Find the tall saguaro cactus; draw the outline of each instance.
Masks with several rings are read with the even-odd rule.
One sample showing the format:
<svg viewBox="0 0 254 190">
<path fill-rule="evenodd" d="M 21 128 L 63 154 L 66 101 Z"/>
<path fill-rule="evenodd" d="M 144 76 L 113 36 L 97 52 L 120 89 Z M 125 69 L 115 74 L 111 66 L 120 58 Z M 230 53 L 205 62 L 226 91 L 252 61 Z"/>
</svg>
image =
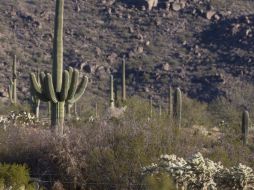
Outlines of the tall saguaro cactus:
<svg viewBox="0 0 254 190">
<path fill-rule="evenodd" d="M 249 112 L 245 110 L 242 115 L 242 134 L 243 144 L 246 145 L 248 144 L 248 136 L 249 120 Z"/>
<path fill-rule="evenodd" d="M 181 127 L 182 115 L 182 94 L 180 88 L 177 88 L 175 94 L 175 110 L 174 114 L 175 120 L 177 123 L 177 127 L 179 128 Z"/>
<path fill-rule="evenodd" d="M 48 102 L 49 100 L 51 103 L 51 126 L 58 134 L 63 135 L 64 129 L 64 123 L 65 103 L 72 104 L 78 100 L 82 96 L 85 91 L 88 81 L 88 77 L 83 77 L 80 83 L 78 81 L 79 75 L 79 71 L 70 67 L 69 70 L 63 70 L 63 22 L 64 4 L 64 0 L 56 0 L 55 21 L 54 37 L 53 48 L 53 59 L 52 74 L 43 72 L 40 73 L 41 85 L 38 82 L 34 73 L 31 73 L 31 78 L 32 86 L 40 100 Z"/>
<path fill-rule="evenodd" d="M 16 72 L 17 66 L 16 56 L 15 54 L 13 58 L 12 73 L 12 79 L 11 79 L 8 91 L 10 100 L 12 104 L 16 105 L 17 103 L 17 91 L 16 87 L 17 83 L 17 70 Z"/>
<path fill-rule="evenodd" d="M 110 108 L 114 108 L 115 107 L 114 94 L 114 79 L 113 75 L 110 75 Z"/>
<path fill-rule="evenodd" d="M 125 58 L 124 56 L 122 63 L 122 101 L 125 102 L 126 100 L 126 77 L 125 62 Z"/>
<path fill-rule="evenodd" d="M 173 91 L 172 87 L 169 87 L 168 96 L 168 111 L 169 119 L 171 120 L 173 117 Z"/>
</svg>

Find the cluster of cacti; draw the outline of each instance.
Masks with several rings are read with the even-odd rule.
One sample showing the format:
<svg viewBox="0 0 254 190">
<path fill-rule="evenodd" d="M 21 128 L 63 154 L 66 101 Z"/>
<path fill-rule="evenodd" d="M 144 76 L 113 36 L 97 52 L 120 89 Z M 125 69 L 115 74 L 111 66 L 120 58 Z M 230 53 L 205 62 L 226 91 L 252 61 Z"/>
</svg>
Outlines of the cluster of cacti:
<svg viewBox="0 0 254 190">
<path fill-rule="evenodd" d="M 248 144 L 248 139 L 249 123 L 249 112 L 245 110 L 242 115 L 242 136 L 243 144 L 246 145 Z"/>
<path fill-rule="evenodd" d="M 12 79 L 10 79 L 10 84 L 8 90 L 10 102 L 15 105 L 17 104 L 17 66 L 16 55 L 14 55 L 12 69 Z"/>
<path fill-rule="evenodd" d="M 197 153 L 187 160 L 184 159 L 175 155 L 161 155 L 158 163 L 154 163 L 148 166 L 143 168 L 142 174 L 144 177 L 147 176 L 160 173 L 165 173 L 172 177 L 172 178 L 176 184 L 176 189 L 189 190 L 220 190 L 225 189 L 229 190 L 233 189 L 237 190 L 254 189 L 254 174 L 253 169 L 242 164 L 229 168 L 224 167 L 221 163 L 217 163 L 203 157 L 201 153 Z"/>
<path fill-rule="evenodd" d="M 62 135 L 64 131 L 64 124 L 65 104 L 72 104 L 78 100 L 83 94 L 86 88 L 88 81 L 88 77 L 83 77 L 80 83 L 78 82 L 79 76 L 79 71 L 70 67 L 68 70 L 63 70 L 63 26 L 64 4 L 64 0 L 56 0 L 55 23 L 54 35 L 53 50 L 53 59 L 52 74 L 43 72 L 40 73 L 40 78 L 41 84 L 38 82 L 35 74 L 31 72 L 31 78 L 32 86 L 35 92 L 37 97 L 42 101 L 51 102 L 51 125 L 53 130 Z"/>
<path fill-rule="evenodd" d="M 168 103 L 168 114 L 170 119 L 172 119 L 173 118 L 176 123 L 178 128 L 182 127 L 181 126 L 182 118 L 182 96 L 181 89 L 179 88 L 176 89 L 174 94 L 173 96 L 173 91 L 172 87 L 169 88 Z"/>
</svg>

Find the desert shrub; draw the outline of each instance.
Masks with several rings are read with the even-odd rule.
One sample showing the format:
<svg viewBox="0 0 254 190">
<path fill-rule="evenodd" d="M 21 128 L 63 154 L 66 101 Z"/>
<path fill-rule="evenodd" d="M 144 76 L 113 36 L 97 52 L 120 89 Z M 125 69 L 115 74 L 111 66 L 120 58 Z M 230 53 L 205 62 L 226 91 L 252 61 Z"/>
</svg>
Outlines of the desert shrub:
<svg viewBox="0 0 254 190">
<path fill-rule="evenodd" d="M 217 126 L 223 121 L 223 123 L 224 123 L 222 127 L 230 127 L 231 129 L 234 128 L 238 128 L 240 123 L 241 123 L 241 113 L 242 113 L 240 109 L 238 111 L 237 109 L 233 104 L 226 99 L 224 98 L 218 98 L 209 105 L 208 110 L 211 115 L 210 117 L 213 119 L 213 124 Z"/>
<path fill-rule="evenodd" d="M 15 106 L 11 104 L 2 104 L 4 103 L 0 104 L 0 114 L 3 115 L 8 114 L 12 111 L 20 112 L 21 111 L 29 111 L 30 109 L 29 105 L 27 104 L 18 104 Z"/>
<path fill-rule="evenodd" d="M 25 187 L 25 189 L 30 190 L 36 189 L 35 188 L 33 184 L 30 184 L 30 180 L 29 171 L 27 167 L 28 166 L 23 165 L 13 164 L 0 164 L 0 180 L 1 186 L 7 188 L 7 187 L 11 187 L 14 189 L 18 189 L 22 187 Z"/>
<path fill-rule="evenodd" d="M 151 176 L 146 176 L 144 180 L 144 185 L 143 189 L 146 190 L 176 190 L 175 184 L 174 183 L 172 179 L 167 174 L 163 173 L 157 173 L 159 174 L 149 175 Z"/>
<path fill-rule="evenodd" d="M 211 119 L 209 116 L 208 108 L 208 104 L 200 102 L 197 100 L 192 99 L 186 96 L 183 96 L 183 103 L 182 112 L 183 126 L 190 127 L 191 127 L 194 125 L 202 125 L 208 127 L 209 127 L 213 124 L 211 124 Z"/>
<path fill-rule="evenodd" d="M 195 131 L 191 127 L 187 127 L 177 130 L 172 122 L 168 119 L 166 114 L 161 116 L 156 111 L 150 119 L 150 106 L 148 101 L 134 97 L 127 100 L 126 104 L 128 108 L 123 117 L 112 119 L 107 118 L 102 115 L 104 111 L 102 110 L 99 118 L 91 122 L 80 121 L 79 127 L 69 126 L 69 130 L 63 138 L 56 137 L 48 130 L 39 126 L 31 127 L 10 127 L 5 130 L 0 130 L 0 161 L 11 163 L 26 163 L 31 169 L 31 175 L 46 181 L 52 179 L 52 183 L 48 184 L 42 184 L 48 187 L 52 187 L 54 180 L 62 183 L 66 189 L 73 189 L 76 185 L 81 188 L 86 189 L 139 189 L 150 186 L 150 188 L 155 189 L 156 183 L 164 180 L 164 176 L 158 176 L 145 182 L 141 175 L 141 168 L 155 161 L 162 154 L 174 154 L 186 158 L 199 151 L 205 156 L 216 161 L 221 161 L 226 165 L 232 165 L 239 162 L 245 163 L 251 167 L 251 152 L 252 146 L 243 147 L 240 138 L 240 128 L 232 129 L 225 129 L 222 138 L 211 138 Z M 184 117 L 190 117 L 190 122 L 207 125 L 205 122 L 207 120 L 206 105 L 189 100 L 184 97 L 185 103 Z M 164 188 L 162 185 L 157 188 Z"/>
</svg>

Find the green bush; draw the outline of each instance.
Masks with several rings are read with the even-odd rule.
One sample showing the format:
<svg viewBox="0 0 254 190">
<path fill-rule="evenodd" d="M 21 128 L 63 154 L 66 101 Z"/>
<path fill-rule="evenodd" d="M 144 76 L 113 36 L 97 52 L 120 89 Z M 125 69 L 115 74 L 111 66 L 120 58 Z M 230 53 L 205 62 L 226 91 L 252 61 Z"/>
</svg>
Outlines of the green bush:
<svg viewBox="0 0 254 190">
<path fill-rule="evenodd" d="M 29 190 L 35 190 L 33 184 L 30 184 L 30 179 L 29 172 L 28 168 L 24 165 L 12 164 L 0 164 L 0 186 L 3 187 L 7 188 L 8 187 L 13 187 L 14 190 L 18 190 L 24 187 L 24 189 Z"/>
<path fill-rule="evenodd" d="M 154 175 L 148 176 L 144 179 L 144 190 L 176 190 L 176 187 L 172 179 L 171 179 L 169 175 L 163 173 L 159 173 Z"/>
</svg>

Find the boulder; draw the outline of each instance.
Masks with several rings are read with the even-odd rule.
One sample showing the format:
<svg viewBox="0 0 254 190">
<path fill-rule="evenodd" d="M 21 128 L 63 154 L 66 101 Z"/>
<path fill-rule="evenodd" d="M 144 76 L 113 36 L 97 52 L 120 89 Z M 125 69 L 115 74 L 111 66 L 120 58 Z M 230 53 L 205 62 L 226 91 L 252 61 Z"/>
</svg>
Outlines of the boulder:
<svg viewBox="0 0 254 190">
<path fill-rule="evenodd" d="M 180 11 L 181 9 L 182 8 L 180 3 L 176 2 L 175 2 L 173 3 L 172 4 L 172 10 L 176 11 Z"/>
<path fill-rule="evenodd" d="M 206 12 L 206 17 L 209 21 L 210 20 L 215 16 L 216 12 L 212 10 L 210 10 Z"/>
</svg>

